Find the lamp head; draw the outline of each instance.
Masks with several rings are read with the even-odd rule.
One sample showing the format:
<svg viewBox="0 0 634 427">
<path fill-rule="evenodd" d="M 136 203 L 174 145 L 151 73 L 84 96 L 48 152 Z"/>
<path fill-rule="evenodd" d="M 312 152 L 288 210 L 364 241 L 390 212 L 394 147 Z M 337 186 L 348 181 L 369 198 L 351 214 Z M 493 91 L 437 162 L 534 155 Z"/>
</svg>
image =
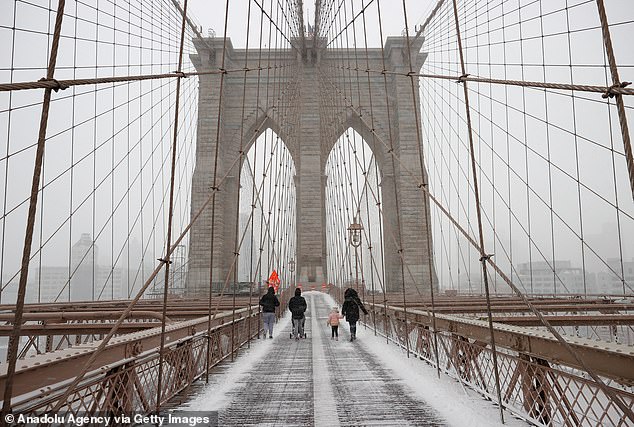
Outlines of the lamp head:
<svg viewBox="0 0 634 427">
<path fill-rule="evenodd" d="M 361 224 L 357 223 L 356 218 L 355 218 L 354 222 L 350 225 L 348 229 L 349 233 L 349 240 L 351 245 L 355 247 L 359 247 L 361 243 L 361 233 L 364 228 Z"/>
</svg>

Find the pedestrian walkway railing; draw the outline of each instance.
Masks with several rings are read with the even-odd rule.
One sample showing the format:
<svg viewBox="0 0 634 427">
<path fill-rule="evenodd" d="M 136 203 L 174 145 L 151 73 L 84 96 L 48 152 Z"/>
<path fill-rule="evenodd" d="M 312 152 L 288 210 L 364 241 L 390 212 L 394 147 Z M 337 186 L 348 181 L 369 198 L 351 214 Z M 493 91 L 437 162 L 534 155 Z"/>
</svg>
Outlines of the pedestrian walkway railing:
<svg viewBox="0 0 634 427">
<path fill-rule="evenodd" d="M 160 356 L 158 350 L 159 335 L 153 330 L 145 331 L 116 338 L 111 341 L 112 346 L 124 344 L 124 357 L 119 361 L 95 367 L 69 395 L 57 413 L 78 415 L 150 413 L 155 410 L 160 395 L 161 404 L 166 402 L 205 374 L 207 366 L 213 367 L 259 334 L 260 314 L 257 306 L 236 310 L 234 320 L 231 312 L 218 316 L 219 325 L 212 327 L 209 335 L 207 329 L 207 317 L 177 323 L 167 330 L 167 340 L 171 336 L 181 337 L 165 345 L 162 390 L 158 392 L 158 373 Z M 16 413 L 41 414 L 50 413 L 64 394 L 73 377 L 14 397 L 12 411 Z M 54 369 L 61 362 L 54 352 L 41 355 L 49 358 L 43 362 L 39 370 Z M 100 342 L 94 342 L 87 348 L 73 348 L 63 351 L 65 356 L 71 350 L 77 355 L 87 354 Z"/>
<path fill-rule="evenodd" d="M 548 332 L 495 323 L 498 364 L 502 402 L 505 410 L 538 425 L 592 426 L 603 425 L 627 425 L 627 417 L 605 391 L 585 375 L 561 346 Z M 431 314 L 424 311 L 368 304 L 372 311 L 365 320 L 368 328 L 375 328 L 377 333 L 406 350 L 410 356 L 422 359 L 466 386 L 497 402 L 493 356 L 489 343 L 488 327 L 486 321 L 436 314 L 436 332 L 431 327 Z M 631 410 L 634 406 L 634 394 L 630 393 L 634 380 L 634 351 L 631 347 L 609 343 L 599 343 L 585 339 L 569 339 L 570 343 L 605 381 L 611 391 Z"/>
</svg>

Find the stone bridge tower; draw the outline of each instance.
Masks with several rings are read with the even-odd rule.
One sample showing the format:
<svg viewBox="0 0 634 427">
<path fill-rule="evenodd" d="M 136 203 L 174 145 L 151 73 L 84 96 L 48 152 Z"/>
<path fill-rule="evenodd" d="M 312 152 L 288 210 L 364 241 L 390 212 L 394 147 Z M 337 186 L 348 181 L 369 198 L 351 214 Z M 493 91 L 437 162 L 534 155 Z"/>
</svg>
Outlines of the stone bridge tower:
<svg viewBox="0 0 634 427">
<path fill-rule="evenodd" d="M 387 75 L 387 97 L 383 76 L 379 73 L 371 74 L 359 73 L 361 91 L 348 100 L 356 108 L 343 108 L 339 111 L 323 108 L 325 85 L 317 83 L 327 70 L 354 56 L 354 50 L 327 50 L 313 46 L 314 40 L 302 40 L 300 49 L 270 51 L 276 63 L 295 63 L 300 75 L 293 75 L 297 115 L 293 131 L 275 120 L 262 101 L 262 94 L 280 84 L 279 79 L 264 79 L 264 73 L 248 72 L 244 88 L 244 73 L 225 73 L 222 100 L 220 130 L 218 126 L 220 73 L 200 75 L 196 162 L 192 190 L 192 216 L 209 197 L 213 181 L 215 146 L 219 134 L 218 177 L 229 175 L 216 197 L 214 244 L 213 282 L 225 281 L 232 264 L 238 194 L 236 190 L 237 167 L 228 170 L 238 155 L 241 130 L 246 152 L 259 135 L 269 128 L 277 133 L 290 151 L 296 167 L 297 227 L 297 281 L 306 285 L 328 282 L 326 263 L 325 166 L 330 150 L 347 128 L 354 128 L 370 146 L 375 136 L 374 150 L 381 177 L 384 229 L 391 228 L 393 238 L 384 237 L 385 274 L 388 292 L 402 289 L 401 253 L 406 265 L 405 288 L 417 287 L 422 294 L 429 291 L 429 257 L 427 251 L 427 238 L 432 238 L 425 226 L 424 199 L 415 179 L 400 169 L 399 161 L 420 176 L 416 127 L 416 113 L 413 107 L 410 77 Z M 187 293 L 191 296 L 208 295 L 211 246 L 211 209 L 207 208 L 191 230 L 187 284 Z M 406 41 L 404 37 L 389 37 L 383 49 L 369 49 L 368 54 L 371 69 L 383 69 L 383 54 L 388 71 L 409 72 Z M 194 41 L 198 54 L 191 57 L 198 72 L 219 71 L 223 44 L 221 37 Z M 235 49 L 227 39 L 225 69 L 243 69 L 246 55 L 250 69 L 267 63 L 268 51 Z M 425 56 L 420 50 L 423 39 L 417 39 L 411 47 L 414 71 L 421 69 Z M 393 162 L 386 148 L 377 139 L 389 144 L 390 137 L 399 162 Z M 344 82 L 333 76 L 330 88 L 343 87 Z M 322 129 L 329 126 L 336 131 L 324 136 Z M 433 285 L 438 286 L 432 265 Z M 418 115 L 420 119 L 420 102 L 416 102 Z M 374 124 L 374 136 L 370 127 L 371 117 Z M 242 92 L 245 88 L 244 113 Z M 403 248 L 396 247 L 400 239 Z M 331 92 L 332 97 L 343 97 Z"/>
</svg>

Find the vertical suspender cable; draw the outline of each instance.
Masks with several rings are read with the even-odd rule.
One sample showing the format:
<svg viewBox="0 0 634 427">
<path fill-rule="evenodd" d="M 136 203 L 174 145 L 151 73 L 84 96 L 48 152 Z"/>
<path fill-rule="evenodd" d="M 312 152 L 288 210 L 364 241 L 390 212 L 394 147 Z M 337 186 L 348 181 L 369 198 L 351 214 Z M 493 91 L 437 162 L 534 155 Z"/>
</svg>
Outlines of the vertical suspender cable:
<svg viewBox="0 0 634 427">
<path fill-rule="evenodd" d="M 256 274 L 253 270 L 254 227 L 255 221 L 256 199 L 256 176 L 257 150 L 258 144 L 254 143 L 253 167 L 251 171 L 252 178 L 251 211 L 250 226 L 251 234 L 250 239 L 251 239 L 249 259 L 250 297 L 249 304 L 251 308 L 251 296 L 254 290 L 254 284 L 256 279 L 254 274 Z M 256 97 L 255 108 L 257 113 L 259 108 L 260 96 L 260 81 L 261 71 L 262 49 L 262 39 L 264 12 L 262 8 L 260 15 L 260 23 L 259 40 L 258 57 L 257 76 Z M 258 314 L 257 337 L 259 338 L 261 329 L 260 322 L 261 317 L 258 305 Z M 249 338 L 251 335 L 251 314 L 249 317 Z M 259 133 L 260 129 L 255 127 L 253 138 Z M 258 292 L 258 299 L 260 296 L 260 292 Z M 250 347 L 250 339 L 248 344 Z M 258 290 L 260 289 L 258 285 Z"/>
<path fill-rule="evenodd" d="M 0 278 L 5 278 L 5 252 L 7 213 L 8 191 L 9 161 L 7 160 L 4 167 L 3 201 L 2 204 L 2 222 L 0 244 Z M 13 92 L 8 92 L 7 105 L 8 109 L 6 121 L 7 125 L 6 130 L 6 145 L 5 147 L 6 153 L 10 153 L 10 137 L 12 130 Z M 16 44 L 16 30 L 13 29 L 11 39 L 11 66 L 9 74 L 10 83 L 14 81 Z M 12 26 L 16 28 L 17 7 L 13 9 Z M 2 295 L 4 290 L 4 286 L 0 286 L 0 305 L 2 302 Z"/>
<path fill-rule="evenodd" d="M 262 247 L 261 240 L 262 219 L 263 213 L 263 204 L 257 200 L 259 196 L 256 196 L 256 175 L 258 160 L 257 147 L 258 145 L 256 140 L 253 161 L 253 183 L 254 187 L 253 192 L 254 196 L 252 209 L 255 209 L 256 201 L 260 206 L 260 221 L 258 244 L 258 261 L 256 271 L 252 277 L 252 280 L 256 280 L 256 276 L 257 274 L 258 286 L 258 290 L 261 291 L 262 276 L 261 271 L 261 258 L 262 254 L 261 247 Z M 264 21 L 264 16 L 265 12 L 263 7 L 261 7 L 260 19 L 259 46 L 258 66 L 257 81 L 257 98 L 256 109 L 259 109 L 260 97 L 261 69 L 262 47 Z M 258 317 L 258 339 L 262 326 L 262 317 L 260 313 Z M 252 223 L 252 234 L 255 223 L 255 211 L 254 213 Z M 255 129 L 256 135 L 259 131 L 259 129 Z M 267 108 L 268 104 L 264 103 Z M 257 294 L 260 296 L 261 292 Z M 268 98 L 265 100 L 268 102 Z"/>
<path fill-rule="evenodd" d="M 357 202 L 354 206 L 353 218 L 358 218 L 358 223 L 362 223 L 361 212 L 360 213 L 362 195 L 359 188 L 359 177 L 358 168 L 356 164 L 358 160 L 357 153 L 357 141 L 356 134 L 352 133 L 354 146 L 351 147 L 348 134 L 348 163 L 351 172 L 355 177 Z M 355 65 L 358 103 L 361 110 L 362 97 L 361 99 L 361 80 L 359 77 L 359 66 L 355 19 L 353 17 L 352 22 Z M 363 270 L 363 251 L 358 249 L 362 246 L 355 246 L 355 272 L 358 276 L 358 264 L 361 264 L 361 301 L 365 300 L 365 282 Z M 351 161 L 350 148 L 355 158 L 355 163 Z M 354 17 L 354 4 L 351 2 L 351 8 L 352 14 Z M 366 29 L 364 24 L 364 39 L 367 40 Z M 355 285 L 359 288 L 358 278 L 357 276 Z M 364 327 L 367 328 L 367 323 L 363 321 Z M 346 22 L 347 20 L 344 7 L 344 15 Z M 357 259 L 361 256 L 361 262 Z M 349 177 L 350 181 L 352 181 L 352 176 Z M 368 222 L 367 228 L 370 227 Z M 352 182 L 350 184 L 352 190 Z M 363 7 L 363 0 L 362 1 L 362 9 Z M 365 14 L 362 15 L 365 19 Z M 371 105 L 369 110 L 372 110 Z M 365 156 L 364 161 L 365 164 Z"/>
<path fill-rule="evenodd" d="M 393 177 L 395 204 L 396 204 L 397 218 L 396 236 L 398 240 L 398 246 L 397 250 L 399 254 L 401 269 L 402 292 L 404 305 L 404 319 L 406 330 L 406 337 L 407 338 L 407 313 L 405 303 L 405 282 L 404 259 L 404 254 L 402 242 L 402 230 L 400 222 L 400 211 L 399 200 L 396 181 L 396 173 L 394 156 L 390 156 L 391 160 Z M 390 112 L 388 96 L 387 77 L 385 73 L 383 75 L 384 79 L 385 101 L 387 114 L 387 118 L 389 138 L 389 152 L 393 153 L 394 149 L 393 144 L 393 139 Z M 379 27 L 380 37 L 381 41 L 383 40 L 382 24 L 380 2 L 377 0 L 377 4 Z M 383 69 L 385 72 L 385 56 L 383 43 L 381 42 L 381 53 Z M 384 305 L 385 314 L 387 317 L 387 300 L 385 296 Z M 407 352 L 409 358 L 409 339 L 406 340 Z"/>
<path fill-rule="evenodd" d="M 224 80 L 226 72 L 225 67 L 227 40 L 227 31 L 229 6 L 230 0 L 226 0 L 225 11 L 225 17 L 223 39 L 223 46 L 221 58 L 220 75 L 218 110 L 216 125 L 216 131 L 212 188 L 213 193 L 212 198 L 211 221 L 210 252 L 209 277 L 208 319 L 207 332 L 208 338 L 206 354 L 206 367 L 205 380 L 207 384 L 209 379 L 210 359 L 210 347 L 211 343 L 210 339 L 211 331 L 211 305 L 213 289 L 214 244 L 216 211 L 216 195 L 218 187 L 217 177 L 220 137 L 220 133 L 223 93 Z"/>
<path fill-rule="evenodd" d="M 464 99 L 471 161 L 478 226 L 479 235 L 480 257 L 482 268 L 487 308 L 487 314 L 493 360 L 494 373 L 501 421 L 504 424 L 504 412 L 500 386 L 499 371 L 492 318 L 488 279 L 488 274 L 486 261 L 490 256 L 485 253 L 484 243 L 478 182 L 473 139 L 467 83 L 466 81 L 462 81 L 464 93 Z M 466 71 L 458 15 L 456 0 L 453 0 L 453 6 L 459 57 L 460 57 L 462 76 L 467 76 Z"/>
<path fill-rule="evenodd" d="M 19 284 L 17 296 L 14 323 L 8 345 L 7 359 L 8 359 L 6 384 L 4 394 L 2 414 L 6 416 L 10 411 L 14 377 L 17 360 L 17 355 L 22 322 L 32 243 L 38 199 L 38 192 L 41 176 L 52 89 L 46 88 L 44 92 L 35 161 L 31 190 L 22 259 Z M 65 4 L 65 0 L 59 0 L 56 17 L 49 61 L 47 69 L 47 80 L 52 80 L 54 76 Z"/>
<path fill-rule="evenodd" d="M 267 92 L 266 101 L 268 107 L 269 100 L 274 98 L 274 91 L 270 90 L 271 80 L 271 55 L 272 49 L 271 45 L 273 26 L 272 16 L 273 4 L 273 0 L 270 1 L 269 16 L 268 47 L 267 56 L 267 63 L 268 67 L 267 72 Z M 271 252 L 270 241 L 267 237 L 269 224 L 270 224 L 270 214 L 267 210 L 267 219 L 264 220 L 264 199 L 263 201 L 263 212 L 262 221 L 266 221 L 267 227 L 267 233 L 262 235 L 266 240 L 266 268 L 265 272 L 268 278 L 268 273 L 270 270 L 270 256 Z M 267 192 L 268 202 L 269 207 L 272 196 L 271 193 L 271 178 L 269 178 L 268 183 L 268 194 Z M 266 142 L 265 144 L 265 149 L 263 155 L 263 159 L 267 158 Z M 273 141 L 271 141 L 271 147 L 273 147 Z M 262 249 L 264 247 L 262 241 Z M 261 7 L 264 7 L 264 2 Z M 265 159 L 263 163 L 265 163 Z"/>
<path fill-rule="evenodd" d="M 423 208 L 424 224 L 426 236 L 429 287 L 431 303 L 432 324 L 434 343 L 434 353 L 438 377 L 440 377 L 440 368 L 438 352 L 438 344 L 435 307 L 435 296 L 433 278 L 433 267 L 430 223 L 429 218 L 430 212 L 427 195 L 421 191 L 421 197 L 423 201 Z M 413 108 L 416 127 L 417 141 L 416 141 L 421 177 L 421 182 L 420 186 L 428 186 L 427 177 L 425 171 L 422 149 L 421 124 L 421 120 L 418 115 L 418 108 L 419 104 L 417 100 L 415 83 L 414 82 L 411 47 L 406 5 L 404 0 L 403 1 L 403 8 L 406 38 L 406 43 L 411 87 Z"/>
<path fill-rule="evenodd" d="M 161 262 L 165 264 L 165 268 L 161 330 L 157 387 L 157 392 L 156 411 L 160 411 L 162 392 L 163 373 L 165 342 L 165 336 L 167 309 L 167 305 L 170 265 L 173 220 L 174 190 L 177 151 L 178 133 L 178 126 L 180 102 L 181 81 L 182 77 L 178 76 L 176 80 L 174 123 L 171 160 L 170 187 L 170 192 L 167 235 L 165 255 Z M 177 73 L 182 73 L 182 66 L 183 52 L 188 1 L 184 0 L 183 13 Z"/>
<path fill-rule="evenodd" d="M 371 277 L 372 301 L 372 320 L 375 337 L 377 333 L 376 320 L 376 310 L 374 274 L 370 267 Z M 366 73 L 368 89 L 368 97 L 370 109 L 370 115 L 372 127 L 374 130 L 374 113 L 371 81 L 369 73 Z M 364 34 L 364 48 L 366 59 L 366 69 L 370 69 L 368 48 L 366 16 L 364 12 L 362 19 Z M 365 151 L 365 145 L 362 145 L 363 161 L 363 171 L 366 178 L 365 181 L 369 187 L 370 172 L 369 168 L 372 168 L 372 160 L 366 168 Z M 372 134 L 373 146 L 372 150 L 374 162 L 375 176 L 378 177 L 378 159 L 376 151 L 376 143 L 374 134 Z M 368 227 L 368 249 L 370 256 L 372 265 L 374 259 L 372 239 L 372 227 Z M 369 190 L 366 187 L 365 194 L 366 208 L 369 225 L 370 219 L 370 211 L 368 195 Z M 377 209 L 378 215 L 379 227 L 382 227 L 380 209 Z M 377 188 L 377 193 L 376 202 L 380 203 L 378 184 L 378 179 L 376 180 Z M 382 265 L 382 270 L 384 275 L 384 265 Z M 362 9 L 365 8 L 363 1 L 362 3 Z M 381 250 L 381 255 L 384 253 Z M 385 289 L 382 290 L 385 294 Z"/>
<path fill-rule="evenodd" d="M 246 84 L 248 69 L 248 59 L 249 37 L 251 10 L 251 2 L 249 2 L 247 14 L 246 37 L 246 43 L 244 59 L 244 68 L 241 119 L 239 143 L 239 152 L 238 150 L 239 159 L 237 165 L 236 192 L 236 206 L 234 252 L 234 261 L 233 265 L 234 271 L 233 277 L 232 308 L 231 349 L 231 360 L 234 361 L 235 357 L 235 325 L 236 303 L 236 291 L 238 279 L 239 255 L 240 247 L 238 246 L 239 240 L 240 212 L 240 200 L 242 168 L 244 159 L 243 147 L 246 94 Z M 251 296 L 249 294 L 249 313 L 250 315 Z M 251 337 L 248 337 L 249 342 Z"/>
</svg>

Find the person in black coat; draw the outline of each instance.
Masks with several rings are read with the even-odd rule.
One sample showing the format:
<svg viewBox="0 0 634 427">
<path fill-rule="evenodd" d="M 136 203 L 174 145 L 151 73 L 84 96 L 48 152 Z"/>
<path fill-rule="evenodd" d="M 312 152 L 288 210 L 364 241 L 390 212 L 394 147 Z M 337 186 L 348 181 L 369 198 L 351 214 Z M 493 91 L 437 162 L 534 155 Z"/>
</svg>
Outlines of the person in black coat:
<svg viewBox="0 0 634 427">
<path fill-rule="evenodd" d="M 269 338 L 273 338 L 272 334 L 275 321 L 275 310 L 280 304 L 279 300 L 275 295 L 275 291 L 273 287 L 269 287 L 267 293 L 260 298 L 259 304 L 262 308 L 262 315 L 264 326 L 265 338 L 267 330 L 269 334 Z"/>
<path fill-rule="evenodd" d="M 359 309 L 361 309 L 367 316 L 368 312 L 361 301 L 355 289 L 349 288 L 344 292 L 344 303 L 341 312 L 345 317 L 348 323 L 349 323 L 351 336 L 350 341 L 354 341 L 356 338 L 356 324 L 359 319 Z"/>
<path fill-rule="evenodd" d="M 307 304 L 305 298 L 301 296 L 301 288 L 296 288 L 295 292 L 295 296 L 290 299 L 288 305 L 289 311 L 291 311 L 292 315 L 293 330 L 292 334 L 298 341 L 300 337 L 304 337 L 304 326 L 305 318 L 304 314 L 307 308 Z"/>
</svg>

